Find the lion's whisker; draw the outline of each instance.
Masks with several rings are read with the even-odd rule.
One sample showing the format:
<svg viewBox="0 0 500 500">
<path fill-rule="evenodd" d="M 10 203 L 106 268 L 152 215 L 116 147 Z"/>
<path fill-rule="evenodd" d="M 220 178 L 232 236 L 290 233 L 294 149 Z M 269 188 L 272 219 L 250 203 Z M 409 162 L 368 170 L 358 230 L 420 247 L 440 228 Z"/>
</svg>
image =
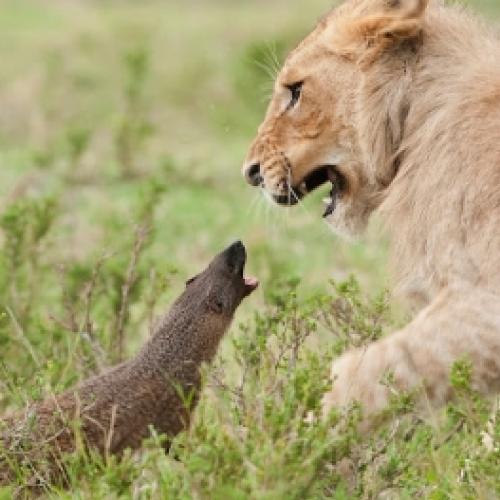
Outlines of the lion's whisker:
<svg viewBox="0 0 500 500">
<path fill-rule="evenodd" d="M 260 208 L 260 204 L 262 199 L 260 193 L 256 192 L 254 195 L 247 208 L 247 215 L 251 213 L 258 208 Z"/>
<path fill-rule="evenodd" d="M 281 66 L 281 62 L 279 60 L 276 48 L 276 44 L 274 43 L 271 45 L 270 43 L 268 47 L 270 60 L 269 62 L 272 70 L 273 70 L 275 79 L 278 74 Z"/>
<path fill-rule="evenodd" d="M 309 215 L 307 216 L 314 216 L 307 208 L 301 199 L 297 195 L 291 187 L 291 173 L 289 168 L 287 169 L 288 175 L 288 183 L 287 181 L 289 195 L 293 196 L 294 200 L 296 201 L 298 206 L 300 206 L 303 211 Z M 335 232 L 328 222 L 322 217 L 322 223 L 326 226 L 328 230 L 329 236 L 333 235 L 336 236 Z M 335 238 L 335 241 L 338 242 L 338 238 Z M 290 197 L 289 199 L 289 206 L 290 204 Z"/>
<path fill-rule="evenodd" d="M 248 212 L 252 212 L 256 213 L 257 218 L 262 218 L 263 222 L 266 227 L 271 227 L 271 233 L 273 237 L 278 233 L 274 229 L 282 227 L 286 229 L 290 228 L 290 210 L 286 210 L 286 217 L 281 217 L 281 211 L 275 210 L 276 204 L 270 193 L 266 189 L 261 187 L 252 200 L 248 208 Z M 316 214 L 311 212 L 291 187 L 292 183 L 291 181 L 292 177 L 289 167 L 287 170 L 287 196 L 289 206 L 293 200 L 296 204 L 300 206 L 302 211 L 306 213 L 308 217 L 316 218 Z M 326 226 L 329 240 L 331 240 L 332 235 L 336 236 L 334 231 L 330 225 L 322 218 L 322 223 Z M 310 242 L 327 236 L 322 229 L 316 238 L 313 237 Z M 335 245 L 339 244 L 338 238 L 333 238 Z"/>
</svg>

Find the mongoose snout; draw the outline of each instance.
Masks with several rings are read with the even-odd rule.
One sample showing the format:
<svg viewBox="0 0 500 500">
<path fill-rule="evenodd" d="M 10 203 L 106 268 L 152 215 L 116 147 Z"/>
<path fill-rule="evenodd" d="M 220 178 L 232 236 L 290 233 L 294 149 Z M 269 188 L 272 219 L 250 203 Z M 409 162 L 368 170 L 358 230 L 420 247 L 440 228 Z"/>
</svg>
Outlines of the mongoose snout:
<svg viewBox="0 0 500 500">
<path fill-rule="evenodd" d="M 229 326 L 235 311 L 243 299 L 257 288 L 259 282 L 254 278 L 245 278 L 246 250 L 239 240 L 216 256 L 204 271 L 187 281 L 185 290 L 158 323 L 150 339 L 135 357 L 85 381 L 61 395 L 51 397 L 3 420 L 0 457 L 0 482 L 8 481 L 10 464 L 25 465 L 33 469 L 40 462 L 56 463 L 61 454 L 74 451 L 79 433 L 87 447 L 103 453 L 119 454 L 126 448 L 137 448 L 150 433 L 150 427 L 167 436 L 167 441 L 189 425 L 191 414 L 198 401 L 201 384 L 200 366 L 212 360 L 222 337 Z M 45 477 L 51 477 L 50 465 Z"/>
<path fill-rule="evenodd" d="M 214 310 L 219 310 L 223 313 L 232 315 L 242 299 L 254 291 L 258 285 L 258 281 L 252 277 L 244 277 L 244 269 L 247 257 L 245 247 L 241 241 L 237 241 L 215 257 L 206 270 L 190 279 L 186 283 L 187 287 L 186 292 L 179 300 L 186 296 L 183 302 L 191 300 L 196 296 L 197 300 L 202 301 L 207 300 L 207 305 Z"/>
</svg>

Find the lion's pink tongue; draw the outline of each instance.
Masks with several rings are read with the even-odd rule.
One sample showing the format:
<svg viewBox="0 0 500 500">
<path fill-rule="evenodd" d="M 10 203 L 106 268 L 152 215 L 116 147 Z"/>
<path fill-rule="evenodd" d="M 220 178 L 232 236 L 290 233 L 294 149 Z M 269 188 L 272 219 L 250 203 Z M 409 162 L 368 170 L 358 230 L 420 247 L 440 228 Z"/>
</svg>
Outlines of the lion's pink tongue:
<svg viewBox="0 0 500 500">
<path fill-rule="evenodd" d="M 244 277 L 244 281 L 246 293 L 246 296 L 250 294 L 258 287 L 259 283 L 258 279 L 254 277 L 250 276 L 248 277 Z"/>
</svg>

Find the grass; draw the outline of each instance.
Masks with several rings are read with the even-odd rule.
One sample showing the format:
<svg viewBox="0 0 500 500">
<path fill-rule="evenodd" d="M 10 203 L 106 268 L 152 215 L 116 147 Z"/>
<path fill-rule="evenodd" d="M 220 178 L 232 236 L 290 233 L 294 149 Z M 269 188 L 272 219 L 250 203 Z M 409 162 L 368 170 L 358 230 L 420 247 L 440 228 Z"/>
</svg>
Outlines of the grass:
<svg viewBox="0 0 500 500">
<path fill-rule="evenodd" d="M 259 276 L 263 287 L 242 306 L 214 367 L 207 372 L 207 386 L 190 431 L 178 437 L 169 456 L 164 456 L 156 436 L 138 453 L 119 462 L 81 455 L 68 457 L 69 491 L 47 488 L 46 495 L 56 498 L 339 498 L 364 497 L 493 498 L 500 495 L 500 419 L 467 385 L 467 366 L 457 365 L 454 381 L 462 397 L 431 419 L 398 416 L 372 438 L 360 438 L 355 429 L 359 408 L 332 417 L 331 425 L 308 421 L 316 412 L 327 380 L 329 361 L 349 346 L 365 343 L 391 330 L 400 320 L 384 291 L 388 285 L 385 242 L 375 226 L 363 242 L 350 244 L 337 240 L 320 220 L 319 193 L 291 211 L 274 209 L 244 184 L 239 171 L 245 152 L 264 111 L 276 64 L 328 6 L 321 0 L 274 1 L 148 2 L 81 2 L 5 0 L 0 11 L 0 105 L 0 220 L 1 234 L 0 279 L 1 410 L 5 412 L 68 387 L 119 358 L 121 331 L 127 356 L 145 341 L 152 321 L 180 291 L 186 278 L 197 272 L 232 239 L 242 238 L 249 249 L 249 272 Z M 122 293 L 141 229 L 151 229 L 139 250 L 127 301 Z M 17 482 L 0 491 L 0 499 L 21 491 L 29 473 L 21 471 Z M 469 2 L 491 15 L 500 10 L 493 0 Z M 390 409 L 395 415 L 412 403 L 402 396 Z"/>
</svg>

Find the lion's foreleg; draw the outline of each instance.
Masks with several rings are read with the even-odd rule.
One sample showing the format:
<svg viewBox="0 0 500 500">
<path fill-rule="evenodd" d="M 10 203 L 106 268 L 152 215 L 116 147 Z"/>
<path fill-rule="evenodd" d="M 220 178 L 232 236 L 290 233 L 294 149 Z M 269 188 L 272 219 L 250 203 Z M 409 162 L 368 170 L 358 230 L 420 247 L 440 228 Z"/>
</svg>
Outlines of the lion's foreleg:
<svg viewBox="0 0 500 500">
<path fill-rule="evenodd" d="M 360 402 L 367 417 L 386 408 L 393 392 L 421 389 L 420 403 L 428 402 L 433 406 L 439 406 L 446 402 L 453 394 L 450 383 L 450 374 L 453 363 L 458 360 L 468 360 L 472 365 L 472 387 L 484 394 L 500 390 L 500 297 L 478 289 L 461 286 L 453 289 L 446 289 L 406 327 L 365 348 L 349 351 L 332 364 L 332 388 L 323 398 L 323 413 L 328 413 L 332 408 L 345 406 L 354 400 Z"/>
</svg>

